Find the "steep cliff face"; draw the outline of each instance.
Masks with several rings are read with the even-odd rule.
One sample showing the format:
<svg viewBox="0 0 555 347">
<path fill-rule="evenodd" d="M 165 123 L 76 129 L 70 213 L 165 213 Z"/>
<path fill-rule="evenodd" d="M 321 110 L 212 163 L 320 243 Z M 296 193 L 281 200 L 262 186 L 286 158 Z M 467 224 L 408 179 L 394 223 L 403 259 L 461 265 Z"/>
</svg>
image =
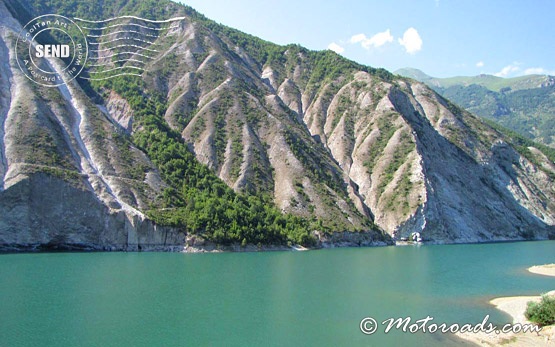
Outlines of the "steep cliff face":
<svg viewBox="0 0 555 347">
<path fill-rule="evenodd" d="M 539 149 L 514 147 L 509 138 L 444 99 L 423 84 L 351 62 L 331 52 L 312 52 L 296 45 L 278 46 L 210 22 L 190 9 L 168 2 L 160 16 L 180 18 L 141 49 L 152 48 L 151 57 L 140 66 L 144 71 L 133 82 L 145 87 L 142 99 L 157 98 L 164 125 L 180 137 L 199 162 L 208 166 L 222 181 L 237 192 L 270 198 L 280 210 L 314 221 L 311 227 L 342 232 L 346 230 L 372 230 L 372 222 L 398 239 L 419 231 L 425 240 L 439 242 L 474 242 L 494 240 L 548 238 L 555 223 L 555 165 Z M 0 42 L 0 118 L 0 212 L 8 217 L 0 220 L 0 244 L 32 244 L 69 243 L 123 249 L 139 245 L 184 245 L 186 226 L 158 227 L 145 216 L 146 211 L 172 212 L 174 207 L 161 203 L 170 188 L 177 188 L 161 176 L 159 159 L 153 160 L 131 143 L 129 135 L 144 134 L 144 116 L 124 94 L 122 79 L 109 74 L 110 67 L 123 71 L 138 68 L 129 61 L 118 67 L 107 53 L 117 53 L 117 47 L 91 53 L 96 65 L 105 66 L 107 80 L 90 83 L 78 79 L 58 88 L 41 88 L 26 79 L 18 68 L 13 47 L 20 24 L 2 2 Z M 89 24 L 96 35 L 111 33 L 99 25 Z M 105 35 L 95 43 L 109 46 Z M 59 69 L 59 61 L 49 61 L 50 68 Z M 118 23 L 128 25 L 137 19 L 127 18 Z M 98 71 L 91 66 L 88 77 Z M 119 14 L 132 14 L 128 8 Z"/>
<path fill-rule="evenodd" d="M 164 185 L 156 169 L 147 157 L 133 146 L 121 133 L 121 129 L 89 99 L 74 81 L 56 88 L 41 87 L 28 80 L 19 70 L 13 48 L 21 27 L 6 9 L 4 3 L 0 3 L 2 22 L 0 29 L 0 71 L 2 91 L 0 101 L 1 146 L 0 225 L 0 244 L 5 249 L 36 247 L 40 245 L 72 245 L 89 249 L 103 249 L 134 250 L 142 245 L 184 246 L 184 235 L 176 230 L 159 229 L 140 212 L 152 204 Z M 59 62 L 52 60 L 50 68 L 59 69 Z"/>
<path fill-rule="evenodd" d="M 23 177 L 4 191 L 0 200 L 0 213 L 3 217 L 0 221 L 0 250 L 5 251 L 22 249 L 33 250 L 55 250 L 59 249 L 88 250 L 123 250 L 127 251 L 148 250 L 169 250 L 182 251 L 186 243 L 186 234 L 175 229 L 158 226 L 140 215 L 118 208 L 111 208 L 99 201 L 98 196 L 84 187 L 75 187 L 60 178 L 41 173 L 36 173 Z"/>
</svg>

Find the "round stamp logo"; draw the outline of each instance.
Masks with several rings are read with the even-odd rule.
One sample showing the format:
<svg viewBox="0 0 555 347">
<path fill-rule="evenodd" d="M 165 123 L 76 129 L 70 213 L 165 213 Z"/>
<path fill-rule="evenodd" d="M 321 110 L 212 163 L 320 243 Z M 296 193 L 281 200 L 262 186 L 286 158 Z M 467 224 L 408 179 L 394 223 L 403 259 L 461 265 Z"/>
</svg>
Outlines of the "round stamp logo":
<svg viewBox="0 0 555 347">
<path fill-rule="evenodd" d="M 88 57 L 88 47 L 86 37 L 80 27 L 67 17 L 55 14 L 47 14 L 35 18 L 25 25 L 19 35 L 16 42 L 16 58 L 20 68 L 27 78 L 40 85 L 48 87 L 53 87 L 61 85 L 77 77 L 83 69 Z"/>
</svg>

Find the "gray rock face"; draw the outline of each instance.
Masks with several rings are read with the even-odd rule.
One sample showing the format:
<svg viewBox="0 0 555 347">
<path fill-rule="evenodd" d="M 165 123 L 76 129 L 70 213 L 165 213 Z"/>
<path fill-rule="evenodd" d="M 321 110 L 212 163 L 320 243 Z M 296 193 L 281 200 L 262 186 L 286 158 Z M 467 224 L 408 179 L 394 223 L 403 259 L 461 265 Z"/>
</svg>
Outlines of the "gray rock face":
<svg viewBox="0 0 555 347">
<path fill-rule="evenodd" d="M 158 227 L 148 220 L 121 210 L 112 210 L 102 203 L 94 193 L 86 189 L 75 187 L 61 179 L 41 173 L 37 173 L 22 179 L 0 195 L 0 250 L 71 249 L 94 250 L 122 250 L 126 251 L 149 250 L 183 250 L 185 243 L 185 234 L 169 228 Z"/>
</svg>

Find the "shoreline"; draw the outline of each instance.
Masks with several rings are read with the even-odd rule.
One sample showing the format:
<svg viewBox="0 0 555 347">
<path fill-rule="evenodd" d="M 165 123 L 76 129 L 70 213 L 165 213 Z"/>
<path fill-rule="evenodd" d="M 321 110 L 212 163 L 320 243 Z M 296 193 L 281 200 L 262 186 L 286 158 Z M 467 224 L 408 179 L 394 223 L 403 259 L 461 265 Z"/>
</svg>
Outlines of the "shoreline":
<svg viewBox="0 0 555 347">
<path fill-rule="evenodd" d="M 496 346 L 500 345 L 509 346 L 555 346 L 555 325 L 545 327 L 538 333 L 528 333 L 487 334 L 483 332 L 475 333 L 456 333 L 455 336 L 480 346 Z M 542 295 L 536 296 L 524 296 L 502 297 L 491 299 L 489 303 L 499 310 L 511 316 L 512 324 L 534 324 L 527 320 L 524 314 L 529 301 L 539 302 Z M 546 265 L 532 266 L 527 270 L 532 273 L 547 276 L 555 276 L 555 264 L 547 264 Z M 545 294 L 550 295 L 555 295 L 555 289 Z"/>
<path fill-rule="evenodd" d="M 345 237 L 345 233 L 334 233 L 333 237 L 329 238 L 324 237 L 319 239 L 316 246 L 304 247 L 300 245 L 256 245 L 250 244 L 243 246 L 239 244 L 225 245 L 220 245 L 204 240 L 196 242 L 196 236 L 192 235 L 194 241 L 187 239 L 184 244 L 173 244 L 169 245 L 157 244 L 140 244 L 106 245 L 75 243 L 49 244 L 0 244 L 0 254 L 29 253 L 56 253 L 67 252 L 71 253 L 82 252 L 163 252 L 188 253 L 246 252 L 301 251 L 337 248 L 345 248 L 402 247 L 436 246 L 467 245 L 526 242 L 533 242 L 552 241 L 547 239 L 521 240 L 494 240 L 470 242 L 432 242 L 428 241 L 416 242 L 406 242 L 394 240 L 375 240 L 365 237 L 365 233 L 359 233 L 358 237 L 351 238 Z M 555 268 L 555 264 L 551 265 Z"/>
<path fill-rule="evenodd" d="M 331 242 L 323 242 L 313 247 L 306 247 L 298 244 L 286 245 L 259 245 L 249 244 L 244 246 L 239 244 L 226 245 L 216 244 L 206 241 L 194 242 L 183 245 L 161 245 L 137 244 L 118 246 L 102 246 L 82 244 L 61 244 L 53 246 L 41 244 L 7 245 L 0 245 L 0 254 L 49 253 L 100 253 L 104 252 L 109 253 L 148 253 L 152 252 L 169 253 L 182 253 L 186 254 L 201 253 L 234 253 L 257 252 L 299 252 L 337 248 L 366 248 L 395 246 L 383 241 L 372 241 L 361 244 L 348 241 L 329 243 Z"/>
</svg>

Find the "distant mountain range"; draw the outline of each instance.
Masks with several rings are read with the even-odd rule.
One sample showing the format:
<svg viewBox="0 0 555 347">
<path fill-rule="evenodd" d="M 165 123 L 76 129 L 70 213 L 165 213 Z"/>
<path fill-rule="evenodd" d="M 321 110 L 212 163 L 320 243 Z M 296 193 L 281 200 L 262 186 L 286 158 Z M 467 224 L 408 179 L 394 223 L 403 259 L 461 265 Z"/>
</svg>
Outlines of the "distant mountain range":
<svg viewBox="0 0 555 347">
<path fill-rule="evenodd" d="M 475 114 L 494 121 L 531 139 L 555 148 L 555 77 L 546 75 L 529 75 L 512 78 L 504 78 L 483 74 L 479 76 L 439 78 L 432 77 L 417 69 L 409 68 L 403 68 L 394 73 L 425 83 L 443 96 Z"/>
</svg>

